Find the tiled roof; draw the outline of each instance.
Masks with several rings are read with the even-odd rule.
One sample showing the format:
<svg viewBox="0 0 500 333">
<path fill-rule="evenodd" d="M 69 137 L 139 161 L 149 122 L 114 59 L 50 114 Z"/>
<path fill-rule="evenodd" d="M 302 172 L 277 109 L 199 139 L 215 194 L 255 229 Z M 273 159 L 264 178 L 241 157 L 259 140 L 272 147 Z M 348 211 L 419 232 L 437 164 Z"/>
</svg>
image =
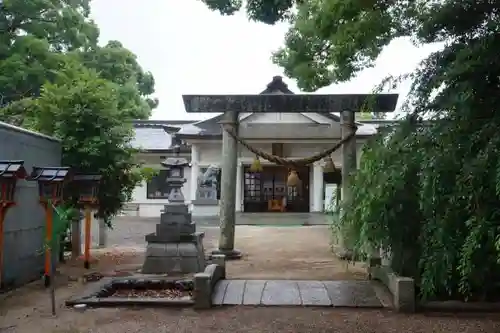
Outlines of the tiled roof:
<svg viewBox="0 0 500 333">
<path fill-rule="evenodd" d="M 172 144 L 172 138 L 171 134 L 167 133 L 162 127 L 157 128 L 143 127 L 141 128 L 135 128 L 135 136 L 132 141 L 132 145 L 134 148 L 146 150 L 165 150 L 170 148 Z"/>
<path fill-rule="evenodd" d="M 171 149 L 173 144 L 173 135 L 181 128 L 179 127 L 197 121 L 168 121 L 148 120 L 146 121 L 134 121 L 134 126 L 135 136 L 132 141 L 132 146 L 135 148 L 147 151 L 165 151 Z"/>
</svg>

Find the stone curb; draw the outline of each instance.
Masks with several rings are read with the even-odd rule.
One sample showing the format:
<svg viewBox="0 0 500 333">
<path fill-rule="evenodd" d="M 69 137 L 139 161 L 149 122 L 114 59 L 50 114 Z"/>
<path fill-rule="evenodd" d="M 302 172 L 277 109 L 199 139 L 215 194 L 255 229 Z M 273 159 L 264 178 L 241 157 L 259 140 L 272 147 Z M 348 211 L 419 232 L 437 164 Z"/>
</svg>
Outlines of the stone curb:
<svg viewBox="0 0 500 333">
<path fill-rule="evenodd" d="M 218 282 L 226 277 L 225 256 L 223 255 L 212 255 L 212 264 L 210 264 L 205 268 L 204 272 L 194 274 L 194 307 L 197 309 L 207 309 L 212 307 L 212 294 Z"/>
<path fill-rule="evenodd" d="M 90 307 L 123 307 L 127 306 L 158 307 L 190 307 L 194 305 L 194 300 L 187 300 L 163 298 L 132 298 L 110 297 L 101 298 L 95 297 L 91 297 L 93 298 L 88 298 L 79 302 L 78 300 L 68 301 L 66 303 L 67 306 L 73 306 L 79 304 L 84 304 Z"/>
<path fill-rule="evenodd" d="M 397 311 L 411 313 L 416 311 L 415 286 L 414 280 L 412 278 L 399 276 L 393 272 L 390 267 L 381 265 L 373 265 L 369 262 L 369 273 L 372 279 L 381 281 L 388 289 L 392 296 L 393 305 Z"/>
<path fill-rule="evenodd" d="M 167 277 L 143 276 L 139 276 L 135 277 L 106 277 L 96 282 L 90 283 L 83 293 L 78 296 L 68 299 L 65 303 L 66 306 L 73 306 L 81 304 L 85 304 L 89 307 L 123 307 L 127 306 L 160 307 L 190 307 L 194 305 L 195 301 L 192 299 L 178 299 L 164 298 L 142 297 L 133 298 L 113 297 L 99 297 L 99 294 L 104 290 L 108 288 L 112 288 L 113 283 L 127 281 L 127 280 L 140 282 L 147 280 L 153 282 L 159 282 L 163 280 L 171 280 Z"/>
<path fill-rule="evenodd" d="M 415 288 L 414 279 L 407 277 L 402 277 L 393 272 L 390 267 L 382 265 L 373 265 L 368 268 L 373 280 L 379 280 L 389 291 L 392 297 L 393 305 L 397 311 L 409 313 L 419 311 L 446 312 L 457 313 L 457 312 L 482 313 L 500 312 L 500 302 L 470 302 L 470 303 L 458 301 L 440 301 L 418 302 L 415 296 Z"/>
</svg>

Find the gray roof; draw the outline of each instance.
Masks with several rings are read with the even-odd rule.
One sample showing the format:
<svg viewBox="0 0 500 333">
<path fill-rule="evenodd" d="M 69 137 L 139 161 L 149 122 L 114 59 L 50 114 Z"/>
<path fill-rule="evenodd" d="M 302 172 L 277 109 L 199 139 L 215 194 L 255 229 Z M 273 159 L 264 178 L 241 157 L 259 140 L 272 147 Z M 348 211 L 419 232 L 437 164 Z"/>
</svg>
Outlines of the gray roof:
<svg viewBox="0 0 500 333">
<path fill-rule="evenodd" d="M 180 126 L 192 123 L 197 121 L 175 121 L 177 120 L 170 121 L 160 120 L 162 121 L 154 120 L 142 120 L 138 121 L 134 121 L 134 126 L 135 136 L 132 141 L 132 147 L 149 152 L 166 152 L 171 151 L 174 142 L 173 137 L 176 132 L 180 130 Z M 187 149 L 186 148 L 181 145 L 181 148 Z"/>
<path fill-rule="evenodd" d="M 167 133 L 163 128 L 152 128 L 144 127 L 142 128 L 135 128 L 135 136 L 132 141 L 132 145 L 134 148 L 146 150 L 165 150 L 170 148 L 172 144 L 172 138 L 171 134 Z"/>
</svg>

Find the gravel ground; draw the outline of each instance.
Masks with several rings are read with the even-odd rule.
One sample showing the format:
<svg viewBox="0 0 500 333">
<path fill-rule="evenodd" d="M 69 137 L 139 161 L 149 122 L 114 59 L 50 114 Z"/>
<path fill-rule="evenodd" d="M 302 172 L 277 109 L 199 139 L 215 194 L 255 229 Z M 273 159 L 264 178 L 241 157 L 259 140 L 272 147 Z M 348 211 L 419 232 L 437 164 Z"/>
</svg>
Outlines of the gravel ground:
<svg viewBox="0 0 500 333">
<path fill-rule="evenodd" d="M 197 312 L 190 309 L 179 310 L 171 309 L 90 309 L 82 313 L 64 306 L 64 301 L 72 295 L 80 293 L 85 286 L 74 279 L 75 275 L 80 276 L 85 272 L 81 267 L 81 263 L 69 265 L 57 279 L 57 317 L 51 317 L 49 295 L 39 281 L 4 295 L 0 296 L 0 333 L 31 333 L 35 332 L 54 333 L 88 333 L 92 332 L 107 333 L 147 333 L 151 332 L 190 333 L 221 332 L 225 333 L 300 332 L 380 333 L 401 332 L 445 332 L 458 333 L 463 332 L 500 333 L 500 319 L 498 315 L 455 316 L 434 314 L 430 315 L 406 315 L 394 313 L 388 310 L 351 310 L 327 308 L 320 309 L 296 307 L 281 308 L 275 307 L 227 307 Z M 100 258 L 95 267 L 102 271 L 113 266 L 113 262 L 120 262 L 120 267 L 127 267 L 131 261 L 136 260 L 136 256 L 127 256 L 120 253 L 113 253 Z M 66 274 L 72 274 L 73 278 L 68 279 Z"/>
<path fill-rule="evenodd" d="M 396 314 L 389 311 L 374 311 L 298 308 L 271 308 L 231 307 L 196 313 L 192 310 L 171 310 L 97 309 L 71 315 L 64 313 L 55 318 L 44 317 L 26 318 L 16 326 L 9 329 L 0 329 L 1 332 L 18 333 L 46 332 L 51 333 L 85 333 L 89 332 L 110 333 L 147 333 L 151 332 L 190 333 L 220 332 L 225 333 L 298 332 L 302 333 L 311 332 L 374 333 L 407 332 L 418 333 L 445 332 L 456 333 L 467 332 L 498 333 L 500 329 L 499 316 L 463 317 L 430 315 L 406 315 Z"/>
</svg>

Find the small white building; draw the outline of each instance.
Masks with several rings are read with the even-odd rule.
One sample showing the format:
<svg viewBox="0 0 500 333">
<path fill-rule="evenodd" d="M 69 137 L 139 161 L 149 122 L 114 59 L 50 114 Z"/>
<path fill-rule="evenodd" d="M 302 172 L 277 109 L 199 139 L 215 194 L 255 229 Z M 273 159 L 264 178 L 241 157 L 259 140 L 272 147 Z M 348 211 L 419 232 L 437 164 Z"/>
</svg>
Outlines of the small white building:
<svg viewBox="0 0 500 333">
<path fill-rule="evenodd" d="M 135 138 L 132 143 L 134 147 L 141 150 L 137 155 L 137 160 L 143 164 L 143 167 L 151 168 L 157 171 L 157 175 L 152 178 L 150 182 L 144 182 L 134 190 L 132 200 L 127 206 L 126 213 L 130 215 L 135 215 L 147 217 L 154 217 L 159 216 L 163 207 L 168 201 L 169 188 L 165 182 L 166 174 L 160 163 L 168 157 L 173 155 L 172 146 L 177 143 L 181 144 L 180 156 L 184 157 L 190 160 L 191 148 L 184 145 L 180 142 L 175 141 L 174 135 L 181 127 L 194 121 L 161 121 L 149 120 L 147 121 L 134 121 Z M 183 191 L 184 195 L 189 201 L 190 195 L 189 191 L 191 180 L 191 172 L 188 166 L 183 174 L 187 180 Z"/>
<path fill-rule="evenodd" d="M 210 165 L 220 166 L 222 159 L 222 132 L 219 115 L 204 121 L 139 121 L 135 123 L 135 147 L 143 149 L 137 158 L 146 165 L 159 169 L 162 160 L 173 153 L 171 148 L 173 144 L 181 144 L 181 155 L 191 161 L 191 166 L 184 169 L 184 176 L 187 181 L 183 188 L 183 193 L 192 210 L 193 216 L 215 216 L 219 214 L 219 206 L 216 186 L 202 186 L 198 180 Z M 264 212 L 268 211 L 291 212 L 320 212 L 324 211 L 325 185 L 329 180 L 325 179 L 323 171 L 324 161 L 296 170 L 301 181 L 300 185 L 292 187 L 287 186 L 288 169 L 260 159 L 264 170 L 259 173 L 251 173 L 249 168 L 256 156 L 240 145 L 238 155 L 238 164 L 236 182 L 236 212 Z M 239 136 L 253 146 L 266 152 L 290 159 L 303 158 L 322 152 L 341 140 L 340 116 L 334 114 L 324 113 L 246 113 L 239 115 Z M 165 173 L 161 171 L 152 181 L 136 188 L 131 204 L 138 209 L 137 214 L 141 216 L 159 216 L 167 199 L 169 189 L 165 183 Z M 360 150 L 366 139 L 377 133 L 378 121 L 363 121 L 358 123 L 358 130 L 356 136 L 358 151 L 357 157 L 359 162 Z M 292 93 L 280 79 L 272 81 L 262 93 Z M 337 167 L 342 165 L 340 149 L 331 156 Z M 285 207 L 276 207 L 276 202 L 286 202 Z"/>
</svg>

